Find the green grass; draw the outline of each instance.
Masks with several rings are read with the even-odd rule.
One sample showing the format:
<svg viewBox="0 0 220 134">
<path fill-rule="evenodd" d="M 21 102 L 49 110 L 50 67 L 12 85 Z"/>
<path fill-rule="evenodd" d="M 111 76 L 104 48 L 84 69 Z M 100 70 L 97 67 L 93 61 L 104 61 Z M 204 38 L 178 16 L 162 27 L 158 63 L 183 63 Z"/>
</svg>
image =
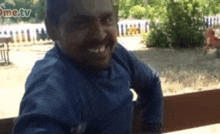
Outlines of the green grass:
<svg viewBox="0 0 220 134">
<path fill-rule="evenodd" d="M 149 63 L 154 67 L 160 72 L 161 80 L 164 94 L 165 93 L 178 93 L 190 88 L 192 90 L 197 90 L 195 91 L 201 90 L 212 87 L 213 88 L 217 88 L 220 83 L 220 59 L 216 58 L 214 53 L 213 52 L 209 52 L 208 54 L 204 56 L 201 49 L 176 50 L 166 49 L 158 49 L 152 48 L 154 49 L 150 49 L 143 51 L 133 51 L 134 54 L 141 59 L 144 63 Z"/>
</svg>

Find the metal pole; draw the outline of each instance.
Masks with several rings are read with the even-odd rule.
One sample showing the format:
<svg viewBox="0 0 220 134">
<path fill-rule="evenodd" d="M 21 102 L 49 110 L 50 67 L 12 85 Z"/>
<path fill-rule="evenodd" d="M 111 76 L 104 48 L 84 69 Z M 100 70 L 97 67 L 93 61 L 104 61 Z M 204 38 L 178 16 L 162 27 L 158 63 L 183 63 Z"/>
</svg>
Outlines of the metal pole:
<svg viewBox="0 0 220 134">
<path fill-rule="evenodd" d="M 9 65 L 9 45 L 8 44 L 9 40 L 7 38 L 6 41 L 5 40 L 7 47 L 7 51 L 6 49 L 7 53 L 7 62 Z"/>
<path fill-rule="evenodd" d="M 218 46 L 217 49 L 217 58 L 219 58 L 220 54 L 220 52 L 219 54 L 220 46 Z"/>
</svg>

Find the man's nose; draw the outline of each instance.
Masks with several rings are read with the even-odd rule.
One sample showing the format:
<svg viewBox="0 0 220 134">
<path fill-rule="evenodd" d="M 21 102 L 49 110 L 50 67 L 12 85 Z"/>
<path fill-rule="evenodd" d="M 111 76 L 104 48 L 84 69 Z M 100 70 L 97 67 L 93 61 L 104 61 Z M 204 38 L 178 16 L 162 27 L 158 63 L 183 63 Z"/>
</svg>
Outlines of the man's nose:
<svg viewBox="0 0 220 134">
<path fill-rule="evenodd" d="M 106 39 L 104 38 L 108 35 L 107 34 L 104 28 L 101 24 L 100 22 L 96 22 L 92 27 L 91 32 L 91 38 L 92 36 L 94 40 L 95 39 L 101 40 Z"/>
</svg>

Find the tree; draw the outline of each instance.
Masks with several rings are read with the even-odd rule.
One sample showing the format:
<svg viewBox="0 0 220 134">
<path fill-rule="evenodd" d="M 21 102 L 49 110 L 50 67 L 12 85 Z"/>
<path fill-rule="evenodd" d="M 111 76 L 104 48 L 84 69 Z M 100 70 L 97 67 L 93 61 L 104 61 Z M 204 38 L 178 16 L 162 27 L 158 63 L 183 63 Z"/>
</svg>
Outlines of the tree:
<svg viewBox="0 0 220 134">
<path fill-rule="evenodd" d="M 116 16 L 116 25 L 117 25 L 119 18 L 119 14 L 118 16 L 119 12 L 119 5 L 120 1 L 118 0 L 114 0 L 114 5 L 113 3 L 115 18 Z"/>
<path fill-rule="evenodd" d="M 119 4 L 120 2 L 119 7 L 119 18 L 124 18 L 125 19 L 129 17 L 130 15 L 130 9 L 134 6 L 135 6 L 139 5 L 144 7 L 144 3 L 143 0 L 119 0 Z"/>
<path fill-rule="evenodd" d="M 219 13 L 220 13 L 220 0 L 196 0 L 199 4 L 200 5 L 199 10 L 200 8 L 200 12 L 201 10 L 205 16 L 211 15 L 215 15 Z"/>
<path fill-rule="evenodd" d="M 204 43 L 203 30 L 199 30 L 200 26 L 201 28 L 203 24 L 203 17 L 200 12 L 198 6 L 199 8 L 199 3 L 195 0 L 184 0 L 175 2 L 174 0 L 170 0 L 167 4 L 166 8 L 167 14 L 166 19 L 163 20 L 165 21 L 161 21 L 162 23 L 158 25 L 157 23 L 157 26 L 152 18 L 151 20 L 152 28 L 149 40 L 150 40 L 153 46 L 162 47 L 169 47 L 170 43 L 172 47 L 177 48 L 185 48 L 196 47 L 200 46 Z M 168 39 L 170 39 L 170 42 L 167 42 Z"/>
<path fill-rule="evenodd" d="M 39 22 L 44 21 L 45 17 L 46 5 L 45 0 L 39 0 L 35 5 L 35 10 L 37 22 Z"/>
<path fill-rule="evenodd" d="M 146 11 L 146 10 L 143 6 L 139 5 L 136 5 L 136 6 L 131 7 L 129 11 L 129 13 L 132 17 L 136 19 L 141 19 L 144 15 L 145 17 Z"/>
</svg>

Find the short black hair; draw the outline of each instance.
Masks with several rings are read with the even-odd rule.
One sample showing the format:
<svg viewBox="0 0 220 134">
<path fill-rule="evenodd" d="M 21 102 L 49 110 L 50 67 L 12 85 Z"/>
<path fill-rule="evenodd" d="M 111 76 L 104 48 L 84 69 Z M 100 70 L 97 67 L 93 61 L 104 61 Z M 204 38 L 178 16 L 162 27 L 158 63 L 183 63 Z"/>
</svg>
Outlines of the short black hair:
<svg viewBox="0 0 220 134">
<path fill-rule="evenodd" d="M 49 21 L 57 26 L 59 23 L 60 16 L 68 10 L 68 7 L 69 5 L 67 0 L 47 0 L 46 3 L 46 19 L 50 20 Z"/>
<path fill-rule="evenodd" d="M 61 15 L 66 12 L 68 11 L 69 4 L 70 0 L 46 0 L 46 17 L 49 21 L 57 26 L 59 25 L 59 20 Z M 112 7 L 114 4 L 113 5 L 114 1 L 113 0 L 109 0 L 112 2 Z M 114 10 L 114 7 L 113 8 Z"/>
</svg>

